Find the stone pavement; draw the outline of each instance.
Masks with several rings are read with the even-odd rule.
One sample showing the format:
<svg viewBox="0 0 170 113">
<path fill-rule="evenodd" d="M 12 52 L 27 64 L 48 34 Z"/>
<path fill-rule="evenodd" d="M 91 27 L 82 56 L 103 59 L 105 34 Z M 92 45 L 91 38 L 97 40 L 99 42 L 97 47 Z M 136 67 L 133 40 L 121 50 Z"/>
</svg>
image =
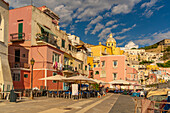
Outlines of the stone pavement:
<svg viewBox="0 0 170 113">
<path fill-rule="evenodd" d="M 33 99 L 35 100 L 30 100 L 28 99 L 21 102 L 16 103 L 4 102 L 0 102 L 0 113 L 66 113 L 64 112 L 71 113 L 108 113 L 110 110 L 110 113 L 133 113 L 133 105 L 134 104 L 131 98 L 128 96 L 121 95 L 117 94 L 112 94 L 110 93 L 106 95 L 108 96 L 104 96 L 100 98 L 81 99 L 79 100 L 66 99 L 58 98 L 52 98 L 40 97 Z M 125 110 L 125 111 L 120 110 L 117 108 L 121 108 Z M 127 110 L 127 108 L 130 109 L 132 109 L 132 110 Z M 129 102 L 124 102 L 124 101 L 128 101 Z M 121 105 L 121 104 L 125 104 L 126 105 Z"/>
<path fill-rule="evenodd" d="M 120 95 L 117 101 L 110 111 L 109 113 L 134 113 L 135 111 L 135 104 L 133 100 L 130 96 L 126 95 Z"/>
</svg>

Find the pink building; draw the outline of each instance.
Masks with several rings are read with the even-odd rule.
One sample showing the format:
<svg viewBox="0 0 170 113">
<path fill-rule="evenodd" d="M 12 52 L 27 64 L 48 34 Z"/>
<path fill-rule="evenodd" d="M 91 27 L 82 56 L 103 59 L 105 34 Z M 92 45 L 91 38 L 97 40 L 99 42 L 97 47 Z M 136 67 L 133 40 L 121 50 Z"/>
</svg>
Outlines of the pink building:
<svg viewBox="0 0 170 113">
<path fill-rule="evenodd" d="M 63 62 L 62 62 L 64 58 L 64 52 L 59 49 L 58 48 L 57 44 L 52 44 L 45 42 L 46 41 L 52 41 L 48 39 L 46 38 L 45 41 L 41 41 L 37 42 L 36 39 L 36 34 L 42 30 L 48 32 L 47 34 L 52 37 L 55 37 L 53 33 L 54 29 L 59 27 L 58 26 L 58 21 L 59 17 L 58 17 L 54 14 L 52 18 L 52 13 L 48 14 L 51 16 L 48 16 L 43 12 L 39 9 L 33 6 L 27 6 L 25 7 L 24 7 L 13 9 L 9 11 L 9 41 L 8 39 L 9 45 L 8 43 L 9 49 L 9 57 L 8 57 L 12 74 L 14 89 L 19 89 L 21 90 L 26 89 L 30 89 L 31 87 L 31 68 L 30 61 L 33 57 L 35 61 L 33 72 L 33 88 L 36 87 L 40 89 L 46 87 L 49 89 L 56 89 L 57 85 L 56 81 L 41 81 L 38 79 L 58 74 L 62 75 L 61 68 Z M 53 64 L 57 62 L 57 68 L 53 66 L 55 65 Z M 47 28 L 48 25 L 54 26 L 51 28 Z M 60 88 L 62 88 L 63 84 L 60 84 Z M 46 25 L 46 28 L 40 25 Z"/>
<path fill-rule="evenodd" d="M 126 76 L 126 80 L 130 82 L 137 83 L 138 83 L 138 72 L 135 68 L 129 67 L 127 66 Z"/>
<path fill-rule="evenodd" d="M 124 55 L 108 55 L 106 56 L 101 56 L 100 59 L 100 65 L 94 68 L 94 78 L 100 80 L 107 82 L 110 82 L 114 80 L 126 80 L 126 64 L 125 59 L 126 59 Z"/>
</svg>

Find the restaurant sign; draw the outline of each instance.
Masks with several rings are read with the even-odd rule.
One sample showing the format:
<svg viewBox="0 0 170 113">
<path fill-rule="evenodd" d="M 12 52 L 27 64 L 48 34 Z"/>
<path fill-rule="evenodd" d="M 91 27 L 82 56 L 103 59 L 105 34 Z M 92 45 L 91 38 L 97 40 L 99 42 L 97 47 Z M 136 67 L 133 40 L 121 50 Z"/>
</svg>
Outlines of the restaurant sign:
<svg viewBox="0 0 170 113">
<path fill-rule="evenodd" d="M 72 95 L 78 95 L 78 84 L 72 84 Z"/>
</svg>

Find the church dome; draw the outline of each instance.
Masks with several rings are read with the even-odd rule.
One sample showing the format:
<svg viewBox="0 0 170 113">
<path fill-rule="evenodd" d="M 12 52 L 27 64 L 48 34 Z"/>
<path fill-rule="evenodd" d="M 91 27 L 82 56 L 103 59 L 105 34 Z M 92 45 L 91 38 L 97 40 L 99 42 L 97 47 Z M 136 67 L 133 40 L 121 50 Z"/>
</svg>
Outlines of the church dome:
<svg viewBox="0 0 170 113">
<path fill-rule="evenodd" d="M 109 37 L 106 42 L 107 43 L 112 43 L 117 41 L 113 38 L 112 32 L 109 36 Z"/>
</svg>

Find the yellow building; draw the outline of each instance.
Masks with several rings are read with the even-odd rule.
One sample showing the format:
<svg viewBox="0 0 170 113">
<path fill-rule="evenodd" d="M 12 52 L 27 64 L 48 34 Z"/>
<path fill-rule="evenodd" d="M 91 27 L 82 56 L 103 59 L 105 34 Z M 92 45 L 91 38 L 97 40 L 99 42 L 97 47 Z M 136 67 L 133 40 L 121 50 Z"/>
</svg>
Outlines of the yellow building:
<svg viewBox="0 0 170 113">
<path fill-rule="evenodd" d="M 112 32 L 106 42 L 106 46 L 101 44 L 101 42 L 99 42 L 99 45 L 89 46 L 91 47 L 89 47 L 91 51 L 91 56 L 88 56 L 87 61 L 90 66 L 92 67 L 90 68 L 97 67 L 99 66 L 99 61 L 98 61 L 100 56 L 109 55 L 122 55 L 123 53 L 122 49 L 121 51 L 119 47 L 116 47 L 116 41 L 113 37 L 112 34 Z"/>
<path fill-rule="evenodd" d="M 156 65 L 147 65 L 147 70 L 159 70 L 158 66 Z"/>
<path fill-rule="evenodd" d="M 121 55 L 122 52 L 121 52 L 120 48 L 116 47 L 116 41 L 113 37 L 112 34 L 112 32 L 106 42 L 106 46 L 109 47 L 111 47 L 112 53 L 112 55 Z"/>
</svg>

